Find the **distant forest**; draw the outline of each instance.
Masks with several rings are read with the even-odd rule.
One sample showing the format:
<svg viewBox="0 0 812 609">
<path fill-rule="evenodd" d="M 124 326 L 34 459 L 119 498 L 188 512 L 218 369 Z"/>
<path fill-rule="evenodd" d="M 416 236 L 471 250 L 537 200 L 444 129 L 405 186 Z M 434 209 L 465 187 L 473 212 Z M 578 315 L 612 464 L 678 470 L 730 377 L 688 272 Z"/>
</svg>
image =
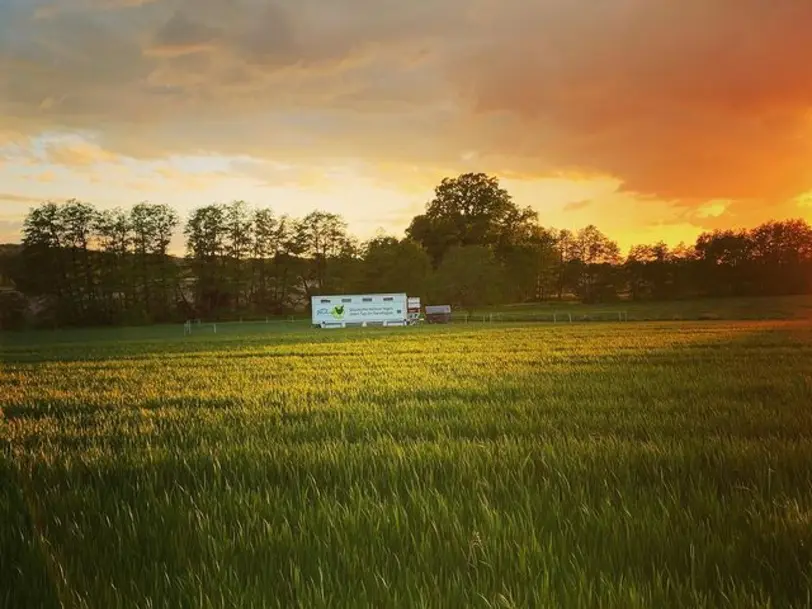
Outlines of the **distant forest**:
<svg viewBox="0 0 812 609">
<path fill-rule="evenodd" d="M 620 299 L 661 300 L 707 297 L 804 294 L 812 292 L 812 227 L 802 219 L 769 222 L 751 230 L 729 230 L 703 233 L 694 244 L 669 248 L 663 243 L 633 246 L 624 258 L 616 242 L 591 225 L 575 232 L 544 227 L 533 209 L 518 207 L 497 179 L 479 172 L 442 180 L 424 213 L 413 219 L 403 239 L 381 236 L 362 243 L 352 236 L 340 215 L 316 211 L 300 218 L 276 215 L 270 208 L 253 209 L 243 201 L 212 204 L 194 210 L 181 228 L 179 215 L 167 205 L 142 203 L 129 210 L 100 210 L 76 199 L 59 204 L 48 202 L 30 210 L 24 224 L 22 245 L 0 246 L 0 329 L 40 326 L 111 325 L 177 322 L 189 319 L 223 320 L 289 314 L 306 308 L 313 293 L 404 292 L 422 297 L 424 301 L 469 309 L 477 306 L 574 298 L 584 302 L 607 302 Z M 168 250 L 173 233 L 182 228 L 187 250 L 184 258 L 173 257 Z"/>
</svg>

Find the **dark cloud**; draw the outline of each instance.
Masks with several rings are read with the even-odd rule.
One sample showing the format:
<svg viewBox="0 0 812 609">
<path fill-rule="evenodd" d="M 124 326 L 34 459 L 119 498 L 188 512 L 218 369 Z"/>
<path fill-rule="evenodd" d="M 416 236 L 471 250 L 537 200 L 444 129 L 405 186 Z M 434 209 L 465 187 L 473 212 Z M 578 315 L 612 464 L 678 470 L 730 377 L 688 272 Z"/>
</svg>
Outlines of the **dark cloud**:
<svg viewBox="0 0 812 609">
<path fill-rule="evenodd" d="M 302 42 L 296 40 L 296 30 L 298 25 L 287 11 L 274 4 L 269 4 L 260 9 L 236 29 L 229 42 L 237 53 L 250 62 L 272 65 L 289 65 L 303 59 L 308 49 L 315 48 L 319 43 L 315 40 L 310 41 L 312 46 L 302 46 Z"/>
<path fill-rule="evenodd" d="M 177 11 L 169 19 L 156 33 L 153 42 L 153 49 L 160 52 L 177 53 L 199 50 L 215 42 L 220 34 L 218 29 L 196 21 L 192 18 L 185 15 L 182 11 Z"/>
<path fill-rule="evenodd" d="M 425 1 L 406 6 L 385 2 L 386 11 L 369 0 L 349 0 L 338 6 L 318 0 L 281 4 L 260 0 L 197 0 L 178 3 L 158 0 L 139 9 L 120 11 L 79 10 L 57 11 L 47 19 L 33 19 L 36 8 L 10 10 L 0 4 L 0 36 L 10 44 L 0 46 L 1 76 L 0 112 L 13 118 L 27 131 L 63 128 L 98 130 L 119 137 L 129 137 L 135 124 L 165 125 L 176 122 L 210 120 L 223 124 L 242 121 L 249 123 L 265 113 L 316 105 L 329 106 L 333 94 L 356 92 L 386 80 L 391 83 L 402 63 L 413 61 L 426 37 L 437 36 L 454 2 L 433 12 L 437 23 L 422 23 L 429 10 Z M 359 67 L 377 62 L 388 78 L 357 72 Z M 344 95 L 345 106 L 351 103 L 351 96 Z M 194 65 L 179 62 L 192 57 Z M 215 141 L 224 134 L 214 133 Z"/>
<path fill-rule="evenodd" d="M 0 113 L 11 121 L 15 119 L 28 131 L 84 126 L 106 115 L 110 122 L 118 123 L 128 118 L 122 112 L 127 106 L 126 90 L 134 83 L 146 77 L 154 66 L 142 57 L 141 47 L 128 31 L 125 23 L 110 22 L 101 15 L 70 12 L 39 20 L 24 19 L 17 14 L 15 22 L 6 22 L 4 26 L 18 33 L 9 36 L 0 26 L 0 37 L 9 43 L 0 48 L 1 74 L 5 74 L 0 102 Z M 0 23 L 4 19 L 0 7 Z"/>
<path fill-rule="evenodd" d="M 41 3 L 34 9 L 34 17 L 38 19 L 48 19 L 59 15 L 72 12 L 81 12 L 91 10 L 118 10 L 132 8 L 136 8 L 155 3 L 161 0 L 58 0 L 53 2 Z M 35 4 L 39 4 L 36 1 L 28 5 Z"/>
</svg>

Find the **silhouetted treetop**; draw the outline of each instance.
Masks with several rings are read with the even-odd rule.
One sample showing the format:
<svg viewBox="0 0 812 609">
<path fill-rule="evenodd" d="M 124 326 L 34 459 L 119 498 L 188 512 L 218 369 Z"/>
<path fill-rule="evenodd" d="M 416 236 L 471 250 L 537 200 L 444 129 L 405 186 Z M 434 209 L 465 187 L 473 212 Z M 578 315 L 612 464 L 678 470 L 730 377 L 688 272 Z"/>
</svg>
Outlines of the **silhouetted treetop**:
<svg viewBox="0 0 812 609">
<path fill-rule="evenodd" d="M 448 249 L 454 246 L 493 246 L 501 249 L 532 234 L 532 228 L 537 222 L 537 213 L 529 208 L 521 209 L 513 201 L 507 190 L 501 187 L 497 178 L 481 173 L 467 173 L 454 178 L 446 178 L 436 187 L 434 199 L 428 203 L 425 213 L 414 218 L 406 232 L 409 237 L 422 245 L 429 253 L 435 264 L 439 263 Z"/>
</svg>

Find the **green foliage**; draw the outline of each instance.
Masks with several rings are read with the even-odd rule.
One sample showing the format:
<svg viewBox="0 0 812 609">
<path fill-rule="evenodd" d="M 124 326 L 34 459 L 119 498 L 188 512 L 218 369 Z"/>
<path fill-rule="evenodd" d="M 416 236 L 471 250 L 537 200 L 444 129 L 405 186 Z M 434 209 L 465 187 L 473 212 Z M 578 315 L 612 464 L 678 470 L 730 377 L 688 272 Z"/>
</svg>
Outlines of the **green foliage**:
<svg viewBox="0 0 812 609">
<path fill-rule="evenodd" d="M 768 222 L 751 231 L 717 231 L 700 235 L 696 244 L 696 252 L 704 286 L 718 294 L 733 295 L 763 294 L 768 295 L 809 293 L 812 286 L 812 228 L 804 220 L 789 220 L 782 222 Z"/>
<path fill-rule="evenodd" d="M 119 323 L 139 316 L 151 322 L 172 320 L 177 269 L 169 262 L 168 246 L 178 221 L 176 213 L 166 205 L 138 204 L 128 214 L 120 210 L 99 212 L 91 205 L 71 199 L 63 204 L 47 203 L 31 210 L 24 224 L 24 246 L 14 281 L 28 297 L 45 297 L 54 304 L 48 308 L 56 324 Z"/>
<path fill-rule="evenodd" d="M 517 242 L 503 249 L 501 256 L 504 275 L 505 298 L 509 302 L 536 302 L 548 299 L 554 294 L 559 273 L 560 257 L 556 234 L 552 231 L 537 227 L 534 231 Z"/>
<path fill-rule="evenodd" d="M 0 330 L 17 330 L 24 327 L 26 322 L 27 301 L 23 294 L 14 290 L 0 290 Z"/>
<path fill-rule="evenodd" d="M 673 608 L 808 607 L 812 553 L 812 389 L 806 380 L 812 351 L 812 328 L 807 324 L 765 323 L 454 326 L 362 331 L 281 331 L 278 326 L 224 326 L 216 336 L 202 327 L 184 339 L 177 328 L 32 334 L 0 344 L 0 521 L 0 607 L 462 607 Z"/>
<path fill-rule="evenodd" d="M 346 223 L 339 215 L 315 210 L 297 222 L 295 238 L 300 252 L 305 258 L 304 272 L 299 275 L 302 291 L 307 296 L 317 293 L 328 293 L 340 290 L 340 285 L 353 283 L 346 278 L 354 276 L 351 269 L 353 260 L 356 256 L 355 245 L 348 233 Z M 335 281 L 343 275 L 344 281 Z M 334 268 L 338 262 L 338 269 Z M 331 273 L 335 269 L 338 273 Z"/>
<path fill-rule="evenodd" d="M 433 278 L 431 298 L 438 303 L 461 307 L 469 310 L 478 305 L 494 304 L 500 302 L 503 285 L 500 267 L 490 249 L 483 246 L 468 246 L 466 247 L 453 247 L 448 251 Z"/>
<path fill-rule="evenodd" d="M 365 246 L 364 259 L 364 280 L 358 291 L 391 293 L 404 292 L 410 295 L 426 297 L 427 285 L 431 271 L 431 262 L 427 253 L 420 245 L 408 239 L 400 240 L 390 237 L 379 237 L 369 241 Z"/>
</svg>

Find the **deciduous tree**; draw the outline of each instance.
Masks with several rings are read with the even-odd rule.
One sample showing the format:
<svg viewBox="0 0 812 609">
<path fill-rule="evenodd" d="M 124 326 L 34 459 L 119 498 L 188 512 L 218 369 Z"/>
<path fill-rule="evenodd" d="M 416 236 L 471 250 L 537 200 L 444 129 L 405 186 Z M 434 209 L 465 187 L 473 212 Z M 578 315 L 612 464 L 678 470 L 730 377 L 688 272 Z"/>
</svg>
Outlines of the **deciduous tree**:
<svg viewBox="0 0 812 609">
<path fill-rule="evenodd" d="M 425 213 L 414 218 L 407 231 L 407 236 L 422 245 L 430 255 L 435 266 L 440 264 L 446 252 L 452 247 L 474 245 L 494 247 L 499 255 L 505 247 L 522 239 L 537 219 L 536 213 L 530 208 L 521 209 L 513 201 L 507 190 L 501 187 L 497 178 L 481 173 L 467 173 L 454 178 L 446 178 L 437 186 L 433 200 L 428 203 Z"/>
</svg>

